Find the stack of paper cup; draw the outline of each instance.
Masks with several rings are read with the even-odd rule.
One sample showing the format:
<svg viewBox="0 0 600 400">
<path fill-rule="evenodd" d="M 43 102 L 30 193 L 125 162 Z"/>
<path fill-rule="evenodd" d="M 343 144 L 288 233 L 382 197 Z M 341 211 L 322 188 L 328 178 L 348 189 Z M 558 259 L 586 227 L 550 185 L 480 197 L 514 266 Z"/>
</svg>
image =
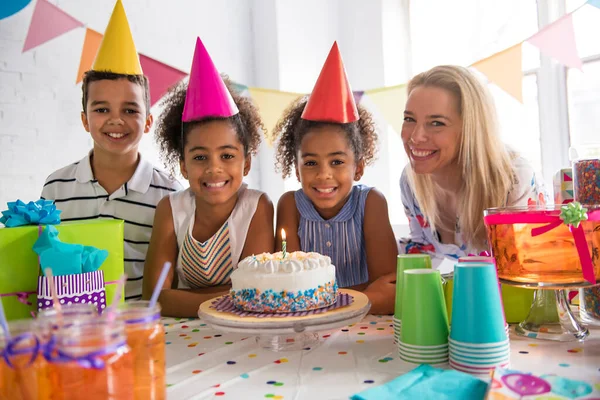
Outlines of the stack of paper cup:
<svg viewBox="0 0 600 400">
<path fill-rule="evenodd" d="M 414 269 L 404 271 L 404 288 L 402 300 L 402 328 L 398 344 L 399 356 L 402 360 L 417 364 L 439 364 L 448 362 L 448 321 L 440 275 L 439 271 L 428 269 Z"/>
<path fill-rule="evenodd" d="M 426 254 L 403 254 L 397 256 L 397 268 L 396 291 L 394 315 L 393 319 L 394 335 L 394 343 L 397 344 L 399 340 L 402 326 L 402 308 L 404 273 L 405 270 L 418 269 L 431 269 L 432 265 L 430 256 Z"/>
<path fill-rule="evenodd" d="M 479 263 L 469 262 L 455 265 L 452 313 L 452 327 L 449 340 L 449 358 L 450 364 L 454 369 L 473 374 L 486 375 L 497 366 L 508 367 L 510 359 L 510 347 L 494 263 L 483 262 Z"/>
</svg>

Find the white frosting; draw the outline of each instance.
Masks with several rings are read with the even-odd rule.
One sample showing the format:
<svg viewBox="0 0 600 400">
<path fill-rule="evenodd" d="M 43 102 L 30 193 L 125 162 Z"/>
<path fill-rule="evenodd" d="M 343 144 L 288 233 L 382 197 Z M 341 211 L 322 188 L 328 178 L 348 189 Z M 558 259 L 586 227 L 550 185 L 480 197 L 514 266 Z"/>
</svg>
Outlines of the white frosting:
<svg viewBox="0 0 600 400">
<path fill-rule="evenodd" d="M 238 263 L 238 267 L 231 275 L 232 287 L 233 291 L 256 288 L 262 292 L 269 290 L 279 292 L 284 290 L 295 292 L 301 290 L 313 289 L 335 280 L 335 266 L 332 265 L 329 257 L 316 253 L 295 252 L 289 253 L 283 259 L 283 253 L 279 252 L 274 254 L 266 253 L 247 257 Z"/>
</svg>

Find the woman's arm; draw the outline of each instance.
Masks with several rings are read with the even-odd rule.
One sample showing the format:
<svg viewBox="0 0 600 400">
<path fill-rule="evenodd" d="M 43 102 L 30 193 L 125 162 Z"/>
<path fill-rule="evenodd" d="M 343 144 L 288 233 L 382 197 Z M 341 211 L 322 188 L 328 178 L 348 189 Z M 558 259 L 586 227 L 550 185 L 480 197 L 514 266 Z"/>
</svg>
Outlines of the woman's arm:
<svg viewBox="0 0 600 400">
<path fill-rule="evenodd" d="M 262 194 L 260 198 L 254 215 L 251 221 L 244 246 L 241 255 L 240 260 L 248 256 L 267 252 L 272 253 L 274 249 L 273 220 L 274 216 L 274 208 L 272 202 L 266 194 Z"/>
<path fill-rule="evenodd" d="M 395 276 L 397 252 L 397 248 L 393 231 L 389 219 L 387 203 L 383 194 L 375 189 L 371 189 L 367 197 L 365 208 L 365 213 L 363 225 L 363 231 L 367 256 L 367 261 L 369 276 L 369 285 L 364 291 L 372 302 L 371 313 L 378 314 L 388 314 L 393 313 L 395 298 Z"/>
<path fill-rule="evenodd" d="M 229 286 L 220 286 L 193 290 L 179 289 L 174 288 L 175 270 L 178 254 L 178 248 L 169 197 L 167 196 L 160 201 L 156 209 L 152 234 L 145 265 L 143 284 L 143 299 L 148 300 L 151 296 L 165 262 L 171 262 L 172 266 L 164 283 L 158 299 L 162 310 L 162 315 L 174 317 L 197 317 L 198 309 L 201 303 L 217 296 L 228 293 Z"/>
<path fill-rule="evenodd" d="M 300 244 L 298 233 L 298 229 L 299 219 L 295 201 L 294 192 L 290 191 L 282 195 L 278 203 L 277 212 L 277 224 L 275 233 L 276 237 L 275 247 L 276 251 L 282 251 L 282 245 L 281 228 L 285 229 L 286 237 L 286 248 L 288 252 L 298 251 L 302 250 Z"/>
</svg>

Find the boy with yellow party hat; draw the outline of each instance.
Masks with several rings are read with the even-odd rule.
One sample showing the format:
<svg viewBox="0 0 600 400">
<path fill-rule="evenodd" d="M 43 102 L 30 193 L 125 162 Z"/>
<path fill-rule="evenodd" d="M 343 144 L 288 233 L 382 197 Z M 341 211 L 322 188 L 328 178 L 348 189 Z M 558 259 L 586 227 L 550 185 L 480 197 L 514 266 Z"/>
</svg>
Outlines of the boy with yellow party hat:
<svg viewBox="0 0 600 400">
<path fill-rule="evenodd" d="M 47 178 L 42 191 L 42 198 L 53 200 L 62 212 L 61 217 L 62 221 L 108 218 L 124 220 L 124 254 L 125 272 L 128 278 L 125 290 L 126 299 L 140 299 L 145 258 L 150 239 L 156 206 L 160 199 L 169 193 L 183 188 L 174 178 L 156 168 L 137 151 L 143 135 L 149 132 L 153 122 L 150 112 L 148 79 L 144 75 L 121 0 L 117 1 L 100 47 L 91 70 L 86 72 L 83 79 L 81 119 L 85 130 L 90 133 L 94 143 L 93 148 L 84 158 L 53 173 Z"/>
</svg>

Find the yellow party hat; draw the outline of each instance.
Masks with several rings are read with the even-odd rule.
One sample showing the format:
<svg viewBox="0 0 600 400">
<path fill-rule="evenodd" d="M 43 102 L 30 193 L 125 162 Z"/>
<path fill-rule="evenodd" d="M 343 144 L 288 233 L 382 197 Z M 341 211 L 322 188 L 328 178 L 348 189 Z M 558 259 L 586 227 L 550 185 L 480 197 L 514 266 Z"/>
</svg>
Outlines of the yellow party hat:
<svg viewBox="0 0 600 400">
<path fill-rule="evenodd" d="M 93 65 L 92 70 L 97 71 L 107 71 L 120 74 L 139 75 L 143 74 L 138 55 L 132 36 L 127 18 L 121 0 L 117 0 Z"/>
</svg>

